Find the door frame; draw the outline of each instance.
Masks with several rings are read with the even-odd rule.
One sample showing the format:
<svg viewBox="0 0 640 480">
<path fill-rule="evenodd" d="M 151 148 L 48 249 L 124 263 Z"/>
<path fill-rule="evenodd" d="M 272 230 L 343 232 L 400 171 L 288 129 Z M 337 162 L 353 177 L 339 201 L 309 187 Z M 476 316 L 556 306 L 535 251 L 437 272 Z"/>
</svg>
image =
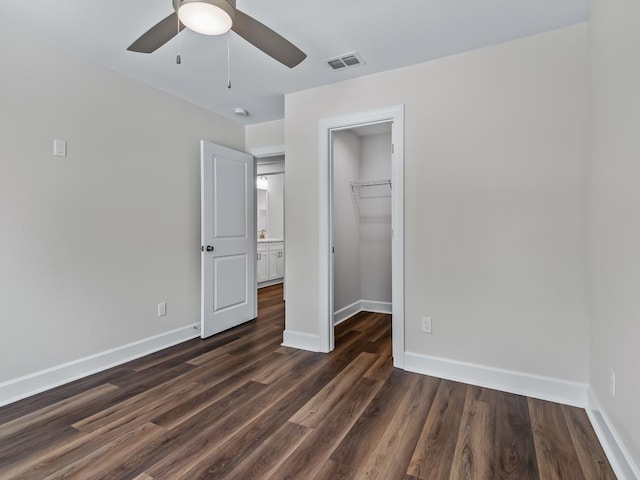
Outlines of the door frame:
<svg viewBox="0 0 640 480">
<path fill-rule="evenodd" d="M 247 149 L 247 153 L 251 154 L 255 160 L 255 165 L 254 175 L 257 179 L 258 159 L 260 159 L 281 156 L 285 156 L 285 169 L 286 171 L 286 158 L 285 145 L 275 145 L 273 146 L 257 147 L 255 148 Z M 285 212 L 283 212 L 283 240 L 285 247 L 285 265 L 286 267 L 286 202 L 284 202 L 283 208 Z M 286 300 L 286 272 L 283 281 L 283 300 Z M 270 173 L 267 175 L 285 174 L 284 170 Z M 256 219 L 257 217 L 257 205 L 256 207 Z M 256 283 L 256 292 L 257 290 L 257 281 Z M 256 246 L 257 244 L 257 238 L 256 240 Z M 256 257 L 256 263 L 257 261 L 257 255 Z"/>
<path fill-rule="evenodd" d="M 334 278 L 332 249 L 333 245 L 332 190 L 332 133 L 368 124 L 392 122 L 392 286 L 392 345 L 394 367 L 404 368 L 405 339 L 404 284 L 404 104 L 380 109 L 323 119 L 319 123 L 319 323 L 320 351 L 327 353 L 333 350 L 335 346 L 333 317 L 334 303 Z"/>
</svg>

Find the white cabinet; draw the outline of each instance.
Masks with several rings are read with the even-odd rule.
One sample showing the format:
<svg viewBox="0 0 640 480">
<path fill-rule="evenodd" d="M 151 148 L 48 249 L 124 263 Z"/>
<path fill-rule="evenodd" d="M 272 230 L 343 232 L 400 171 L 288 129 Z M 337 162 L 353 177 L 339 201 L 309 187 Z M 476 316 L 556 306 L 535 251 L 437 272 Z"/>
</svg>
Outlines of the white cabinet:
<svg viewBox="0 0 640 480">
<path fill-rule="evenodd" d="M 262 245 L 258 245 L 257 250 L 257 260 L 256 277 L 258 283 L 270 280 L 269 279 L 269 253 L 267 243 Z"/>
<path fill-rule="evenodd" d="M 257 282 L 259 283 L 278 280 L 284 277 L 284 242 L 266 242 L 258 244 L 257 251 Z"/>
<path fill-rule="evenodd" d="M 284 246 L 282 242 L 270 244 L 269 249 L 269 279 L 272 280 L 284 277 Z"/>
</svg>

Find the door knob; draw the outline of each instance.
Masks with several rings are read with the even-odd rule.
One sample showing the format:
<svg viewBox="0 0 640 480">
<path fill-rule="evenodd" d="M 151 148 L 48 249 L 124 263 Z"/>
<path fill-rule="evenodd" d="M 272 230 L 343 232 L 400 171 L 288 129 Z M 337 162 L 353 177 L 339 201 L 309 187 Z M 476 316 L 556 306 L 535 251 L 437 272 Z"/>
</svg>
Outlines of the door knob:
<svg viewBox="0 0 640 480">
<path fill-rule="evenodd" d="M 213 252 L 214 250 L 214 246 L 208 245 L 206 247 L 204 246 L 201 247 L 201 251 L 204 252 L 204 251 L 209 252 Z"/>
</svg>

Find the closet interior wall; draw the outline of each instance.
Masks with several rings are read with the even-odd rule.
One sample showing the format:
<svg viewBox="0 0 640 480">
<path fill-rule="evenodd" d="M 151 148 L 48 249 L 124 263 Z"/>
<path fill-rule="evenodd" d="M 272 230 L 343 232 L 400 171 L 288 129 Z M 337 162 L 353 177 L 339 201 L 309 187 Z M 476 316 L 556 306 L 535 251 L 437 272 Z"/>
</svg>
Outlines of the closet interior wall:
<svg viewBox="0 0 640 480">
<path fill-rule="evenodd" d="M 334 319 L 338 322 L 345 319 L 341 312 L 355 313 L 360 310 L 391 311 L 391 272 L 391 183 L 368 187 L 353 186 L 354 182 L 391 180 L 391 133 L 360 136 L 348 130 L 333 133 L 333 237 L 335 250 L 334 257 Z"/>
</svg>

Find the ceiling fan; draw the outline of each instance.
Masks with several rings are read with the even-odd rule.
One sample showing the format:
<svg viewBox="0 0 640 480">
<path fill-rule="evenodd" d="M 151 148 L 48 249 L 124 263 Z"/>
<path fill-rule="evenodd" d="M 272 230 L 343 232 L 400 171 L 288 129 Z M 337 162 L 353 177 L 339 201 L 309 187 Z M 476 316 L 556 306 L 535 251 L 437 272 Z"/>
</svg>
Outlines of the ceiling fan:
<svg viewBox="0 0 640 480">
<path fill-rule="evenodd" d="M 174 12 L 154 26 L 129 46 L 127 50 L 142 53 L 152 53 L 170 40 L 186 27 L 196 32 L 208 35 L 219 35 L 231 30 L 279 62 L 291 68 L 295 67 L 306 58 L 306 54 L 280 35 L 255 19 L 236 8 L 236 0 L 172 0 Z"/>
</svg>

